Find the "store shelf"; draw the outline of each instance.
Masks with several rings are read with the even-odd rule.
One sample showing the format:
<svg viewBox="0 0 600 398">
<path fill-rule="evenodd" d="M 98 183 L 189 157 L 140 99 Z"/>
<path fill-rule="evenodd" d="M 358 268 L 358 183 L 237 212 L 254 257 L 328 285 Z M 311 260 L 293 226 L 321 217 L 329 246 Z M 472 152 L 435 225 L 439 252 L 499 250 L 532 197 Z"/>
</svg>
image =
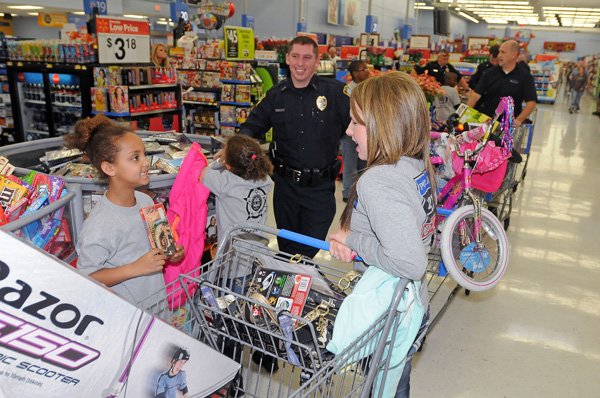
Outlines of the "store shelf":
<svg viewBox="0 0 600 398">
<path fill-rule="evenodd" d="M 33 134 L 44 135 L 49 136 L 49 132 L 45 131 L 34 130 L 32 129 L 27 129 L 26 132 L 29 133 Z"/>
<path fill-rule="evenodd" d="M 128 86 L 130 92 L 131 91 L 141 90 L 152 89 L 171 88 L 175 88 L 179 86 L 176 84 L 152 84 L 150 85 L 149 85 Z"/>
<path fill-rule="evenodd" d="M 221 127 L 222 126 L 231 127 L 239 127 L 242 125 L 235 123 L 230 123 L 224 122 L 220 122 Z"/>
<path fill-rule="evenodd" d="M 185 104 L 194 105 L 209 106 L 216 107 L 220 106 L 218 102 L 214 102 L 210 103 L 208 102 L 194 101 L 185 100 L 181 101 Z"/>
<path fill-rule="evenodd" d="M 197 124 L 195 123 L 192 125 L 196 128 L 205 129 L 216 129 L 216 127 L 215 125 L 201 124 Z"/>
<path fill-rule="evenodd" d="M 161 113 L 177 111 L 180 109 L 178 108 L 168 108 L 166 109 L 158 109 L 149 111 L 141 112 L 130 113 L 126 112 L 125 113 L 105 112 L 100 112 L 92 111 L 93 114 L 102 114 L 107 116 L 116 117 L 134 117 Z"/>
<path fill-rule="evenodd" d="M 83 105 L 79 104 L 73 104 L 67 103 L 55 102 L 51 104 L 54 106 L 60 107 L 75 108 L 81 109 Z"/>
<path fill-rule="evenodd" d="M 252 105 L 252 103 L 246 102 L 237 102 L 221 101 L 220 105 L 231 105 L 243 107 L 251 107 Z"/>
<path fill-rule="evenodd" d="M 22 102 L 26 103 L 42 105 L 44 105 L 47 103 L 43 100 L 32 100 L 26 99 Z"/>
<path fill-rule="evenodd" d="M 227 79 L 223 79 L 219 81 L 222 83 L 231 84 L 241 84 L 250 85 L 254 83 L 251 81 L 233 80 Z"/>
</svg>

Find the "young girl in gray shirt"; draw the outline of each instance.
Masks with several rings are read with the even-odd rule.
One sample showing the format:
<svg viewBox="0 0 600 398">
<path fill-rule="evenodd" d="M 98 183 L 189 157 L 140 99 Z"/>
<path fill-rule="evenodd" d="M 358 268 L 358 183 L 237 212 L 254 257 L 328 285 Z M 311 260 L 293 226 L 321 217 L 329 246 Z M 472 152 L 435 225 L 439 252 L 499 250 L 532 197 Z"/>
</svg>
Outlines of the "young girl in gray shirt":
<svg viewBox="0 0 600 398">
<path fill-rule="evenodd" d="M 360 255 L 366 265 L 379 268 L 391 275 L 416 281 L 422 280 L 420 295 L 423 306 L 427 309 L 429 300 L 425 278 L 429 248 L 435 228 L 435 187 L 433 170 L 429 158 L 430 128 L 428 108 L 423 92 L 415 81 L 407 73 L 394 72 L 361 82 L 351 93 L 351 121 L 346 132 L 356 143 L 359 158 L 367 161 L 367 168 L 352 189 L 349 200 L 341 218 L 341 229 L 330 236 L 331 241 L 330 252 L 333 257 L 346 261 L 352 261 L 356 255 Z M 396 397 L 408 397 L 411 360 L 415 347 L 419 345 L 426 331 L 428 316 L 427 310 L 422 321 L 421 329 L 406 359 L 404 370 L 397 389 Z"/>
</svg>

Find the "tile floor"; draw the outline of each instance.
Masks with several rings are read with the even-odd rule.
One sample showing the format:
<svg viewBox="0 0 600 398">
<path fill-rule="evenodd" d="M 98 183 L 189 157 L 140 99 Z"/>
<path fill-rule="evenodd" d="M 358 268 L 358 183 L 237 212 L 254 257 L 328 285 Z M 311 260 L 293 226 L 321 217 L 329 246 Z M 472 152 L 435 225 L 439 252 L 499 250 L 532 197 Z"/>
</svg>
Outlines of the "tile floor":
<svg viewBox="0 0 600 398">
<path fill-rule="evenodd" d="M 554 105 L 539 105 L 527 176 L 517 191 L 508 234 L 511 252 L 510 266 L 501 283 L 494 290 L 466 295 L 461 291 L 450 304 L 438 323 L 430 332 L 422 352 L 416 355 L 413 365 L 411 398 L 443 397 L 447 398 L 498 397 L 600 397 L 600 242 L 600 119 L 590 113 L 596 108 L 591 96 L 583 97 L 579 114 L 570 114 L 563 94 Z M 437 313 L 454 284 L 450 280 L 432 302 L 432 317 Z M 339 215 L 344 206 L 341 197 L 341 183 L 336 192 Z M 321 251 L 316 259 L 327 262 L 332 261 L 328 254 Z M 331 229 L 338 229 L 337 216 Z M 275 225 L 271 214 L 267 224 Z"/>
</svg>

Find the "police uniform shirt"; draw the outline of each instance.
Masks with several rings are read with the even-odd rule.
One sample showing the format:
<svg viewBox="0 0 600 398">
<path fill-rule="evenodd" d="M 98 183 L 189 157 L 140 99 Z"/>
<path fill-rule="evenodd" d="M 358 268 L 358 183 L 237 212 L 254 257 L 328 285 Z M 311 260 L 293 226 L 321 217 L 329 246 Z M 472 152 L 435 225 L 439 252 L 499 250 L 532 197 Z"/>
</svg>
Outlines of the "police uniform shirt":
<svg viewBox="0 0 600 398">
<path fill-rule="evenodd" d="M 442 67 L 437 61 L 432 61 L 425 66 L 424 71 L 427 71 L 429 76 L 434 76 L 441 85 L 445 85 L 444 78 L 446 72 L 454 72 L 457 76 L 457 82 L 461 81 L 462 75 L 454 66 L 449 63 Z"/>
<path fill-rule="evenodd" d="M 516 118 L 522 111 L 522 102 L 537 101 L 537 96 L 533 76 L 523 68 L 515 65 L 514 69 L 506 74 L 500 66 L 494 66 L 484 73 L 479 82 L 475 90 L 482 97 L 475 108 L 489 116 L 493 115 L 501 97 L 511 96 L 513 98 L 515 107 L 514 114 Z"/>
<path fill-rule="evenodd" d="M 276 156 L 287 166 L 298 169 L 309 168 L 325 169 L 335 161 L 338 151 L 340 139 L 345 133 L 349 123 L 349 98 L 345 85 L 337 80 L 314 75 L 306 88 L 294 88 L 291 78 L 284 81 L 269 90 L 263 99 L 251 112 L 247 120 L 240 128 L 240 133 L 262 139 L 269 128 L 273 127 L 273 139 L 276 143 Z"/>
<path fill-rule="evenodd" d="M 477 66 L 476 72 L 470 77 L 469 82 L 469 86 L 471 89 L 475 89 L 482 75 L 489 69 L 494 66 L 494 65 L 489 62 L 490 61 L 485 61 Z"/>
</svg>

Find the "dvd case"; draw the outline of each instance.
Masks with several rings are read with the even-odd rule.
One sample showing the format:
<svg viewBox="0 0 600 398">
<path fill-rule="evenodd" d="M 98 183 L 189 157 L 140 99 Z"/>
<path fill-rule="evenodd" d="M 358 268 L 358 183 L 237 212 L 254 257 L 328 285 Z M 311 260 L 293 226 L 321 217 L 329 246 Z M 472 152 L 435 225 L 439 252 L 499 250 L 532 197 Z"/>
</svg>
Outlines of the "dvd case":
<svg viewBox="0 0 600 398">
<path fill-rule="evenodd" d="M 176 252 L 176 243 L 171 229 L 168 222 L 163 204 L 157 204 L 140 209 L 140 212 L 145 225 L 152 248 L 162 250 L 167 257 L 171 257 Z"/>
</svg>

